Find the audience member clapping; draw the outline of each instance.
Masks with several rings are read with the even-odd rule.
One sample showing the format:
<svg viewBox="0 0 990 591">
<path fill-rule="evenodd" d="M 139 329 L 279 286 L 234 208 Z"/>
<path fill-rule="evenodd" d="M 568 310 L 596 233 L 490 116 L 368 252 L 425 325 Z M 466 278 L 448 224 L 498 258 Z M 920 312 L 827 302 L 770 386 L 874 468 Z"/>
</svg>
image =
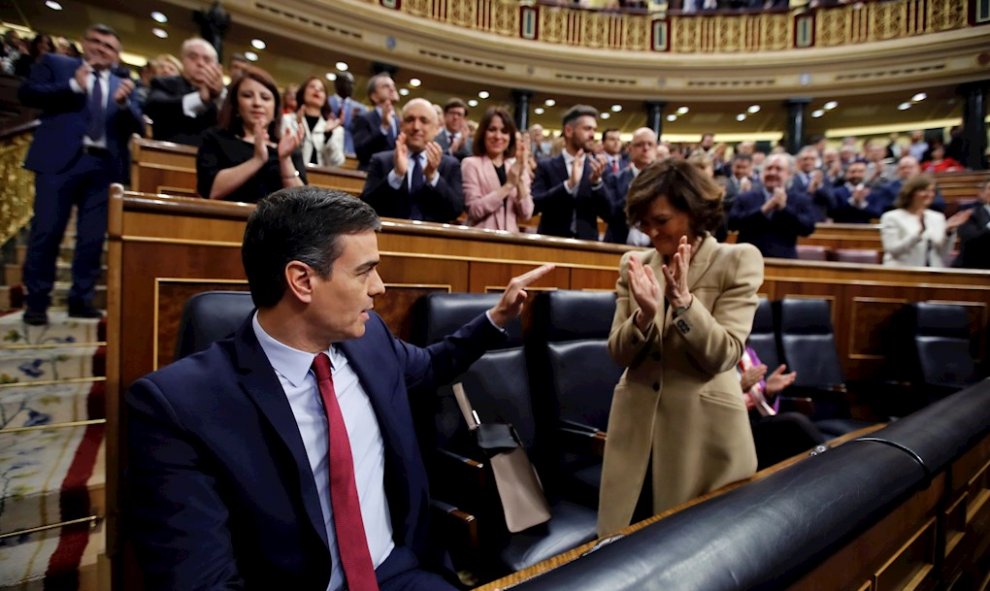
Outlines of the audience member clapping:
<svg viewBox="0 0 990 591">
<path fill-rule="evenodd" d="M 218 127 L 203 133 L 203 140 L 197 155 L 197 187 L 200 195 L 212 199 L 246 202 L 256 202 L 276 190 L 306 184 L 305 168 L 298 148 L 304 135 L 301 127 L 297 133 L 280 134 L 280 121 L 276 116 L 280 111 L 280 99 L 278 89 L 268 73 L 249 66 L 231 85 L 221 110 Z"/>
<path fill-rule="evenodd" d="M 371 205 L 380 216 L 425 221 L 450 222 L 456 219 L 464 210 L 460 164 L 455 158 L 444 154 L 439 145 L 431 140 L 436 134 L 439 125 L 436 113 L 428 100 L 417 98 L 408 102 L 402 112 L 400 132 L 395 142 L 395 149 L 377 153 L 371 159 L 361 198 Z"/>
<path fill-rule="evenodd" d="M 318 166 L 340 166 L 345 162 L 344 143 L 344 130 L 332 113 L 326 99 L 327 95 L 324 80 L 319 77 L 310 77 L 301 86 L 296 88 L 293 100 L 299 107 L 294 111 L 282 116 L 282 133 L 298 134 L 302 132 L 302 142 L 301 146 L 303 162 Z"/>
<path fill-rule="evenodd" d="M 636 130 L 633 134 L 629 147 L 629 165 L 618 174 L 610 175 L 606 180 L 610 185 L 608 195 L 612 204 L 611 217 L 606 220 L 608 224 L 604 240 L 613 243 L 624 243 L 640 246 L 647 246 L 651 243 L 649 237 L 638 229 L 629 227 L 626 212 L 626 200 L 630 187 L 637 176 L 657 159 L 657 136 L 652 129 L 644 127 Z"/>
<path fill-rule="evenodd" d="M 959 162 L 952 158 L 947 156 L 944 144 L 940 141 L 933 142 L 929 150 L 925 155 L 926 160 L 922 166 L 923 172 L 930 173 L 936 173 L 960 171 L 965 169 Z"/>
<path fill-rule="evenodd" d="M 968 217 L 967 212 L 959 212 L 947 221 L 942 213 L 928 209 L 935 195 L 934 182 L 930 177 L 922 175 L 907 180 L 901 188 L 893 209 L 881 216 L 881 235 L 884 251 L 883 264 L 890 266 L 943 267 L 955 241 L 955 231 Z"/>
<path fill-rule="evenodd" d="M 222 69 L 217 62 L 217 54 L 215 48 L 203 39 L 193 38 L 185 41 L 182 46 L 181 58 L 182 64 L 181 75 L 153 78 L 144 113 L 153 120 L 153 138 L 160 140 L 198 146 L 203 132 L 216 124 L 219 105 L 226 95 Z M 157 68 L 168 68 L 168 60 L 158 60 Z"/>
<path fill-rule="evenodd" d="M 451 98 L 442 108 L 441 113 L 444 124 L 442 128 L 434 139 L 441 148 L 445 154 L 452 156 L 460 160 L 472 155 L 472 135 L 467 121 L 468 109 L 467 104 L 459 98 Z"/>
<path fill-rule="evenodd" d="M 953 266 L 958 267 L 980 269 L 990 269 L 990 182 L 985 182 L 981 188 L 976 206 L 963 212 L 961 216 L 965 218 L 958 230 L 960 245 L 960 253 Z"/>
<path fill-rule="evenodd" d="M 351 128 L 355 153 L 358 159 L 360 170 L 367 170 L 372 157 L 377 153 L 395 149 L 397 136 L 399 132 L 400 120 L 395 111 L 399 98 L 394 82 L 388 73 L 380 73 L 370 78 L 367 87 L 368 97 L 375 107 L 352 121 Z"/>
<path fill-rule="evenodd" d="M 479 123 L 479 132 L 473 143 L 473 155 L 461 161 L 463 185 L 463 191 L 469 224 L 476 227 L 519 232 L 518 222 L 532 218 L 534 206 L 530 191 L 529 144 L 517 131 L 511 116 L 504 109 L 492 108 L 487 111 Z"/>
</svg>

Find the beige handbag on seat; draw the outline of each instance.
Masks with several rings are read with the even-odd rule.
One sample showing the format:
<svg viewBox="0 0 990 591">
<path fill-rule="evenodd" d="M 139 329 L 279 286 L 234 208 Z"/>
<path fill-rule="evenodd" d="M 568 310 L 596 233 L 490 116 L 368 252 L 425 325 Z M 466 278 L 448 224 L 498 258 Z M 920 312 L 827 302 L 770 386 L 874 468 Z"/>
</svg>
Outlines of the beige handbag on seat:
<svg viewBox="0 0 990 591">
<path fill-rule="evenodd" d="M 489 459 L 495 479 L 508 531 L 516 533 L 550 520 L 550 512 L 540 480 L 528 457 L 515 429 L 508 423 L 481 423 L 473 409 L 461 383 L 452 386 L 459 406 L 469 428 L 475 435 L 479 446 Z"/>
</svg>

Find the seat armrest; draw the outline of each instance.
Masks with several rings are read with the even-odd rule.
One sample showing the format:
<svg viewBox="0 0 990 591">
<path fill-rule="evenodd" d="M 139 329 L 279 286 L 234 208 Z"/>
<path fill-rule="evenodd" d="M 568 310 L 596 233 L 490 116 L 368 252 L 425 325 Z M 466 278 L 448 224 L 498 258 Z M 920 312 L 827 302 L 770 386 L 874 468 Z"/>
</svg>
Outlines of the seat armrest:
<svg viewBox="0 0 990 591">
<path fill-rule="evenodd" d="M 582 455 L 587 455 L 603 457 L 606 438 L 606 433 L 589 426 L 582 425 L 563 420 L 558 430 L 564 451 Z"/>
<path fill-rule="evenodd" d="M 491 493 L 495 488 L 485 463 L 459 454 L 444 448 L 437 448 L 434 462 L 435 467 L 432 471 L 431 485 L 435 498 L 441 499 L 472 511 L 477 510 L 476 503 Z"/>
<path fill-rule="evenodd" d="M 430 502 L 432 511 L 438 516 L 438 520 L 444 530 L 452 535 L 452 539 L 462 543 L 467 543 L 471 549 L 479 547 L 477 520 L 473 514 L 466 512 L 451 504 L 435 499 Z"/>
</svg>

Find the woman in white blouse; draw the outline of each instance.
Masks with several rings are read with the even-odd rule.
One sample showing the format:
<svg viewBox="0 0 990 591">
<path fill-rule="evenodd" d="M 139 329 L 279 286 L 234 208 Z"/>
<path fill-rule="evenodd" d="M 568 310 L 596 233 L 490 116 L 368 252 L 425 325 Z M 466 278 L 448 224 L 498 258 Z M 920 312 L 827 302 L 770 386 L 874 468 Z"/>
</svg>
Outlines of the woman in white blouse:
<svg viewBox="0 0 990 591">
<path fill-rule="evenodd" d="M 327 102 L 327 93 L 324 81 L 319 77 L 311 77 L 302 84 L 296 94 L 297 105 L 300 105 L 298 112 L 285 114 L 282 119 L 282 134 L 288 130 L 294 133 L 302 126 L 304 133 L 301 147 L 304 163 L 319 166 L 340 166 L 345 162 L 344 143 L 344 129 L 332 114 Z"/>
<path fill-rule="evenodd" d="M 942 213 L 928 209 L 935 195 L 934 182 L 932 178 L 922 175 L 907 180 L 903 185 L 895 202 L 895 209 L 884 213 L 881 218 L 881 233 L 884 252 L 884 264 L 890 266 L 945 267 L 945 262 L 955 243 L 955 231 L 965 220 L 957 214 L 947 220 Z"/>
</svg>

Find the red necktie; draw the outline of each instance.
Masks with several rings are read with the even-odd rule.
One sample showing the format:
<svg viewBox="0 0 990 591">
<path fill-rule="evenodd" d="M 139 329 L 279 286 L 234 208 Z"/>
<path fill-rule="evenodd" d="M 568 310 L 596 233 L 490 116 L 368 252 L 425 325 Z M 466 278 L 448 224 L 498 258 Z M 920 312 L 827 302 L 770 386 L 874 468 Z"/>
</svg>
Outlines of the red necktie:
<svg viewBox="0 0 990 591">
<path fill-rule="evenodd" d="M 320 353 L 315 358 L 312 366 L 317 378 L 318 387 L 323 401 L 329 428 L 329 470 L 331 505 L 339 553 L 348 589 L 352 591 L 378 591 L 378 586 L 365 532 L 355 480 L 353 458 L 346 428 L 336 396 L 331 375 L 331 366 L 329 358 L 325 353 Z"/>
</svg>

